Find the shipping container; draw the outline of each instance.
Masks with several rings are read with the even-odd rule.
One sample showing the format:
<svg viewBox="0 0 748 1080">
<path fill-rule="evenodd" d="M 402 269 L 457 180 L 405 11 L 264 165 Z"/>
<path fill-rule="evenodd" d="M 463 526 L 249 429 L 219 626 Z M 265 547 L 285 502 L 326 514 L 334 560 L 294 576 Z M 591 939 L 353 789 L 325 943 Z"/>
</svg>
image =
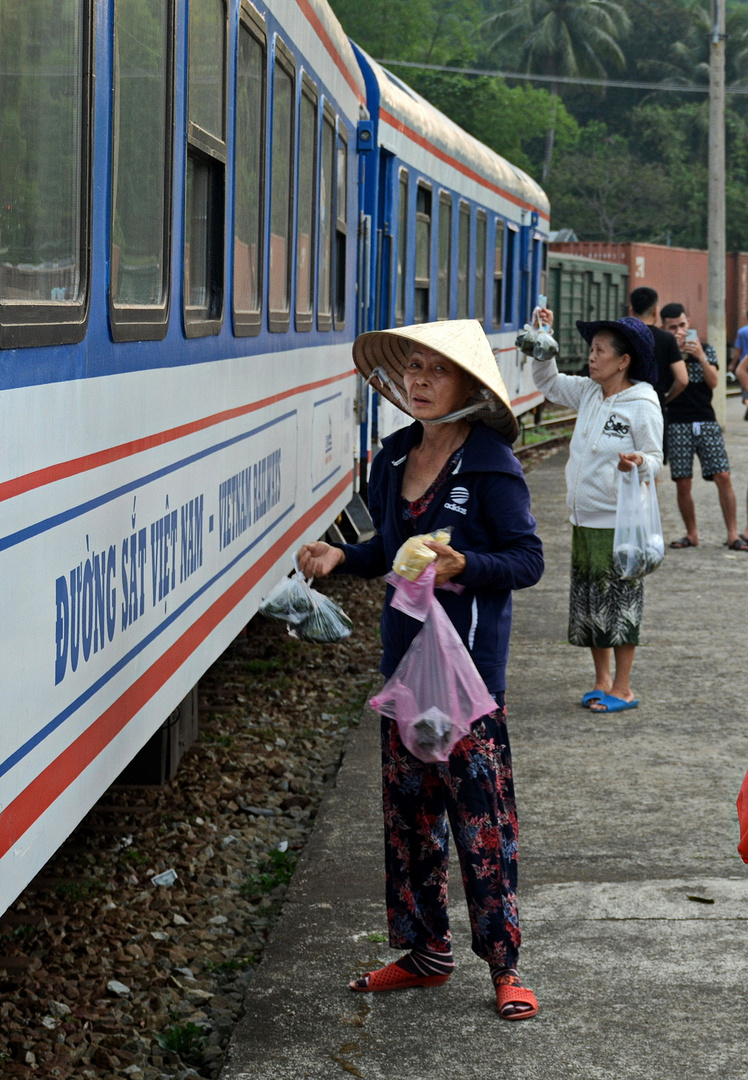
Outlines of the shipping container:
<svg viewBox="0 0 748 1080">
<path fill-rule="evenodd" d="M 582 257 L 610 264 L 626 264 L 631 289 L 646 285 L 657 290 L 661 306 L 673 301 L 682 302 L 694 326 L 704 338 L 707 332 L 708 312 L 708 253 L 702 250 L 638 243 L 577 242 L 551 243 L 551 256 Z M 725 311 L 727 344 L 734 342 L 739 327 L 748 323 L 748 252 L 732 252 L 726 256 L 726 298 Z"/>
</svg>

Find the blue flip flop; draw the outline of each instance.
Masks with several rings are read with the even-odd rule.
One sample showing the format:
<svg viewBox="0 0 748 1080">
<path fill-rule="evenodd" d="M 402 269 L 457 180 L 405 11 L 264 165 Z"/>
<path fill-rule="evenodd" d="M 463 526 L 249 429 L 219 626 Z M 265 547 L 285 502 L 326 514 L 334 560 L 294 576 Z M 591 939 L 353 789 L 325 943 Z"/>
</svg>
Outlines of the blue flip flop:
<svg viewBox="0 0 748 1080">
<path fill-rule="evenodd" d="M 619 712 L 636 708 L 640 704 L 638 699 L 630 702 L 610 695 L 603 694 L 596 699 L 596 703 L 605 706 L 605 708 L 593 710 L 594 712 L 603 713 Z"/>
<path fill-rule="evenodd" d="M 594 689 L 584 694 L 581 700 L 581 705 L 586 708 L 589 708 L 592 701 L 596 701 L 605 696 L 604 692 L 598 689 Z"/>
</svg>

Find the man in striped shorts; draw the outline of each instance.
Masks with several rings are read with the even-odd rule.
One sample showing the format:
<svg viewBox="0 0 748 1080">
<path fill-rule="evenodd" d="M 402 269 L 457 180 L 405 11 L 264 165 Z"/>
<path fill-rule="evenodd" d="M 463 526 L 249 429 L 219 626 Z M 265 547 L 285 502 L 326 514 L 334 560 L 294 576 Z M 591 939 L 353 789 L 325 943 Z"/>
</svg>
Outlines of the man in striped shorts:
<svg viewBox="0 0 748 1080">
<path fill-rule="evenodd" d="M 698 545 L 699 541 L 694 502 L 692 495 L 693 456 L 699 456 L 703 479 L 715 481 L 727 532 L 727 545 L 735 551 L 748 551 L 748 540 L 739 533 L 737 525 L 737 507 L 723 435 L 711 404 L 713 390 L 717 384 L 717 356 L 710 344 L 700 342 L 696 333 L 690 330 L 690 321 L 681 303 L 668 303 L 660 311 L 664 329 L 675 336 L 688 370 L 689 383 L 682 393 L 668 404 L 666 417 L 668 454 L 672 479 L 676 482 L 678 506 L 684 521 L 687 533 L 681 539 L 672 541 L 669 547 L 679 549 Z"/>
</svg>

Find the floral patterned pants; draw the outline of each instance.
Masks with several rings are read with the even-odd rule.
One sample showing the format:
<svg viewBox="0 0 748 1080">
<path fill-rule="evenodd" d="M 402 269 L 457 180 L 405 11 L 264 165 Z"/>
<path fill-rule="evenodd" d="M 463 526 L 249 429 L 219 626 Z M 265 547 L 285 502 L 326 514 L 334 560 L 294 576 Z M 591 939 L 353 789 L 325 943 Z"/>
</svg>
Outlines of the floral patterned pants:
<svg viewBox="0 0 748 1080">
<path fill-rule="evenodd" d="M 497 712 L 479 720 L 455 747 L 447 763 L 425 764 L 410 754 L 401 743 L 395 721 L 382 717 L 383 789 L 387 909 L 391 947 L 399 949 L 425 948 L 437 952 L 451 951 L 447 898 L 450 825 L 459 857 L 472 931 L 472 951 L 493 966 L 516 966 L 521 937 L 516 904 L 518 828 L 503 694 L 498 696 Z"/>
</svg>

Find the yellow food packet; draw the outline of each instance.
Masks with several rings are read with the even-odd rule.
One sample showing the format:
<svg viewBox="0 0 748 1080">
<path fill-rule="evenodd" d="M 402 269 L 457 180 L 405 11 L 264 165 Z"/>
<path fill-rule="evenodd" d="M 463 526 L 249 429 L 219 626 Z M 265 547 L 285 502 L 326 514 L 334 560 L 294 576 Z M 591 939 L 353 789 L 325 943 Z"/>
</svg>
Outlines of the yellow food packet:
<svg viewBox="0 0 748 1080">
<path fill-rule="evenodd" d="M 436 559 L 436 553 L 426 546 L 425 541 L 432 541 L 444 544 L 448 544 L 451 538 L 451 530 L 441 530 L 432 533 L 416 535 L 410 538 L 401 546 L 396 555 L 393 564 L 393 571 L 411 581 L 415 581 L 430 563 Z"/>
</svg>

